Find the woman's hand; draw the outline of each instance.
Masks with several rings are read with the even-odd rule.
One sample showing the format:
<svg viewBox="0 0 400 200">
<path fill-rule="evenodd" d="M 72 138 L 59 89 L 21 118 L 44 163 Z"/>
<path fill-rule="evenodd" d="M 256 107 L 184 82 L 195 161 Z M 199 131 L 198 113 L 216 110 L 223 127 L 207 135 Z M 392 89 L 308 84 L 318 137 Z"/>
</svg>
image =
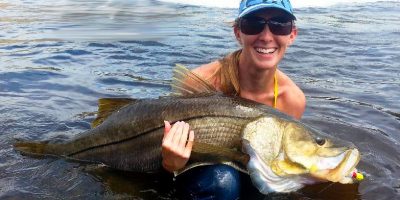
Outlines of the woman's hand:
<svg viewBox="0 0 400 200">
<path fill-rule="evenodd" d="M 189 131 L 189 124 L 182 121 L 182 122 L 179 121 L 174 124 L 171 129 L 171 123 L 164 121 L 165 126 L 164 135 L 162 143 L 162 157 L 163 159 L 162 164 L 165 169 L 170 172 L 176 171 L 181 169 L 185 166 L 189 159 L 191 152 L 193 144 L 194 138 L 194 131 Z"/>
</svg>

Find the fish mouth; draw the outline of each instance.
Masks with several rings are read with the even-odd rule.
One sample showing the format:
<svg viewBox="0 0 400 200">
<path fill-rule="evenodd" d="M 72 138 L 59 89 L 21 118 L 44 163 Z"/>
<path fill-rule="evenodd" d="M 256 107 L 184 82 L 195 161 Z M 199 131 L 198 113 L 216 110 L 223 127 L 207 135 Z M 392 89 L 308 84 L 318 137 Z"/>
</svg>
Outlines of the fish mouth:
<svg viewBox="0 0 400 200">
<path fill-rule="evenodd" d="M 345 184 L 354 182 L 352 178 L 348 176 L 354 170 L 360 159 L 360 152 L 356 149 L 350 149 L 335 157 L 325 158 L 319 159 L 310 170 L 310 175 L 316 178 L 333 182 L 337 182 Z"/>
<path fill-rule="evenodd" d="M 343 152 L 338 154 L 335 156 L 321 156 L 314 158 L 304 159 L 296 161 L 297 160 L 291 160 L 290 157 L 286 157 L 282 152 L 272 166 L 272 169 L 275 174 L 279 176 L 287 176 L 300 175 L 302 174 L 310 178 L 307 182 L 310 183 L 330 181 L 333 182 L 337 182 L 345 184 L 354 182 L 354 180 L 351 176 L 352 172 L 356 171 L 355 168 L 358 163 L 360 159 L 360 152 L 356 149 L 348 149 Z M 315 161 L 313 162 L 306 162 L 310 159 Z"/>
</svg>

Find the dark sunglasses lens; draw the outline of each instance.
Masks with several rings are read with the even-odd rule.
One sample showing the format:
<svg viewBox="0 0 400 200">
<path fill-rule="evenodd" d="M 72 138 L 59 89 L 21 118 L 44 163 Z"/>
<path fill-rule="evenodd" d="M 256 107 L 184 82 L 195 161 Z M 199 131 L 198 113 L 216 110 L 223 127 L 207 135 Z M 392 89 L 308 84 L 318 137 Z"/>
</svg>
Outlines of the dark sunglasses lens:
<svg viewBox="0 0 400 200">
<path fill-rule="evenodd" d="M 267 21 L 266 21 L 262 18 L 254 17 L 250 17 L 248 18 L 244 18 L 240 20 L 240 28 L 242 33 L 249 35 L 255 35 L 260 33 L 263 31 L 265 24 L 268 24 L 268 26 L 271 32 L 276 35 L 288 35 L 291 33 L 292 29 L 292 21 L 284 18 L 273 18 Z"/>
<path fill-rule="evenodd" d="M 268 23 L 268 26 L 271 32 L 276 35 L 289 35 L 292 31 L 292 21 L 284 20 L 286 21 L 278 20 L 271 19 Z"/>
<path fill-rule="evenodd" d="M 265 21 L 263 19 L 253 18 L 244 18 L 240 20 L 240 28 L 241 32 L 247 35 L 255 35 L 261 33 L 263 30 L 265 25 Z"/>
</svg>

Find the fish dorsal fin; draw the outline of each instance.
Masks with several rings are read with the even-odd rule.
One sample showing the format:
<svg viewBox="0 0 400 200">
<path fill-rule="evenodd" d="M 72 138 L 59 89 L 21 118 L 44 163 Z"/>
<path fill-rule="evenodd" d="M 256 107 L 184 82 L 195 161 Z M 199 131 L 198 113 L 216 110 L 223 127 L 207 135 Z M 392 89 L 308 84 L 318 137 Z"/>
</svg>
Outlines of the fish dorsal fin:
<svg viewBox="0 0 400 200">
<path fill-rule="evenodd" d="M 171 85 L 172 91 L 172 96 L 193 96 L 199 94 L 208 94 L 215 93 L 217 92 L 215 88 L 207 81 L 198 75 L 194 73 L 188 69 L 184 66 L 179 64 L 176 64 L 173 71 L 173 77 Z"/>
<path fill-rule="evenodd" d="M 98 100 L 98 108 L 97 117 L 92 123 L 92 128 L 94 128 L 101 124 L 101 123 L 115 111 L 130 103 L 137 101 L 136 99 L 128 98 L 102 98 Z"/>
</svg>

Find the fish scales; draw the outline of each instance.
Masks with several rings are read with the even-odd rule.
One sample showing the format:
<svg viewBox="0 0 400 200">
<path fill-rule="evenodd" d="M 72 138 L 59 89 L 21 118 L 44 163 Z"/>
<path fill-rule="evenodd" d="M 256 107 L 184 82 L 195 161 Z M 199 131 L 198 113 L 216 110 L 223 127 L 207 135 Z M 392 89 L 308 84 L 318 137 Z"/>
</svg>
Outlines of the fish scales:
<svg viewBox="0 0 400 200">
<path fill-rule="evenodd" d="M 195 130 L 195 141 L 202 141 L 209 144 L 217 145 L 221 145 L 231 147 L 240 145 L 241 139 L 241 133 L 243 128 L 250 120 L 243 119 L 239 120 L 227 117 L 205 117 L 203 118 L 199 118 L 188 121 L 191 125 L 191 129 Z"/>
<path fill-rule="evenodd" d="M 229 117 L 239 119 L 249 119 L 257 117 L 262 114 L 259 110 L 245 111 L 239 107 L 236 109 L 232 109 L 232 104 L 243 106 L 241 101 L 234 101 L 230 98 L 218 95 L 211 97 L 207 96 L 195 98 L 163 98 L 162 101 L 158 100 L 151 100 L 141 101 L 128 105 L 112 115 L 98 127 L 90 131 L 74 141 L 73 148 L 69 148 L 76 151 L 69 152 L 65 152 L 66 155 L 72 154 L 88 148 L 121 142 L 125 140 L 133 139 L 139 135 L 151 132 L 164 127 L 163 121 L 167 120 L 171 122 L 180 121 L 188 121 L 195 118 L 212 117 Z"/>
</svg>

